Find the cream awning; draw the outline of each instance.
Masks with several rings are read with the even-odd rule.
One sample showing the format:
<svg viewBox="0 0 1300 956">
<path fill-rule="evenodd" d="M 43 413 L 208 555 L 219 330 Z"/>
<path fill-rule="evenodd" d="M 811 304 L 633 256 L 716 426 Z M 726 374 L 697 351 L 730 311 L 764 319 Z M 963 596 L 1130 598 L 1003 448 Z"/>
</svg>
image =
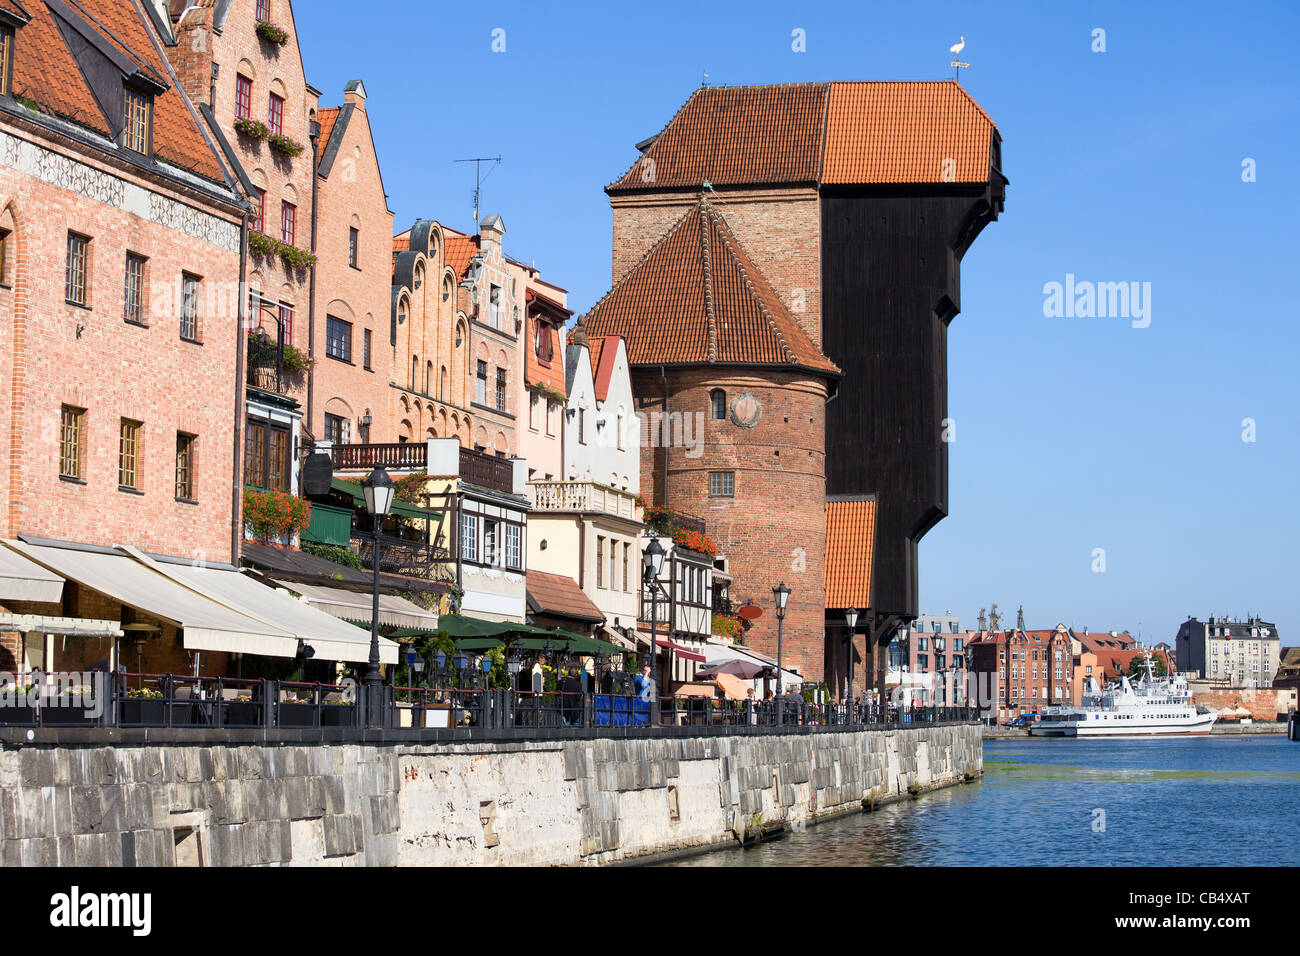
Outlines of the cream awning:
<svg viewBox="0 0 1300 956">
<path fill-rule="evenodd" d="M 168 563 L 151 559 L 133 548 L 125 548 L 128 553 L 160 574 L 224 607 L 261 622 L 292 633 L 296 638 L 313 647 L 315 659 L 365 664 L 369 660 L 370 632 L 297 600 L 287 593 L 264 585 L 236 570 Z M 397 664 L 397 644 L 381 637 L 379 643 L 380 663 Z"/>
<path fill-rule="evenodd" d="M 0 600 L 23 601 L 52 604 L 61 602 L 64 579 L 7 548 L 0 546 Z"/>
<path fill-rule="evenodd" d="M 122 552 L 82 550 L 6 541 L 8 547 L 50 571 L 120 602 L 182 627 L 185 649 L 293 658 L 297 655 L 298 635 L 284 628 L 271 625 L 209 599 Z"/>
<path fill-rule="evenodd" d="M 335 617 L 369 626 L 373 614 L 372 595 L 344 589 L 276 580 L 277 584 L 300 595 L 310 604 Z M 382 624 L 406 628 L 425 628 L 436 630 L 439 615 L 426 610 L 408 599 L 395 595 L 381 595 L 379 618 Z"/>
</svg>

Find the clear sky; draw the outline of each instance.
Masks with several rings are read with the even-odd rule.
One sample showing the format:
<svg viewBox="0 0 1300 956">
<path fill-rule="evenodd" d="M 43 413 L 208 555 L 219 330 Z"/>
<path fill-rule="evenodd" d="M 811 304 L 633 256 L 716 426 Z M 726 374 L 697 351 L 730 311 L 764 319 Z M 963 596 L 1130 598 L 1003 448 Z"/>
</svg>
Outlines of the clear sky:
<svg viewBox="0 0 1300 956">
<path fill-rule="evenodd" d="M 483 188 L 483 210 L 505 217 L 507 250 L 570 291 L 570 306 L 581 313 L 609 288 L 611 216 L 603 188 L 636 160 L 635 142 L 662 129 L 707 70 L 711 85 L 951 77 L 949 46 L 965 35 L 963 83 L 1001 128 L 1009 187 L 1004 215 L 985 230 L 963 262 L 962 307 L 950 332 L 950 514 L 921 545 L 921 609 L 953 612 L 972 628 L 979 608 L 996 601 L 1011 622 L 1022 603 L 1028 625 L 1129 629 L 1153 641 L 1170 639 L 1187 615 L 1256 613 L 1279 624 L 1284 644 L 1300 644 L 1299 522 L 1293 497 L 1300 472 L 1296 292 L 1300 163 L 1300 7 L 1294 3 L 824 3 L 807 10 L 791 3 L 495 4 L 490 7 L 373 0 L 363 10 L 338 0 L 298 2 L 307 78 L 335 105 L 349 79 L 364 79 L 385 181 L 400 231 L 420 216 L 471 231 L 473 168 L 454 159 L 502 155 Z M 1044 316 L 1045 283 L 1075 281 L 1150 283 L 1149 319 Z M 796 28 L 806 35 L 806 53 L 791 50 Z M 505 52 L 492 52 L 497 28 L 504 30 Z M 1255 182 L 1242 182 L 1247 159 L 1254 161 Z M 1254 441 L 1243 441 L 1245 418 L 1254 420 Z"/>
</svg>

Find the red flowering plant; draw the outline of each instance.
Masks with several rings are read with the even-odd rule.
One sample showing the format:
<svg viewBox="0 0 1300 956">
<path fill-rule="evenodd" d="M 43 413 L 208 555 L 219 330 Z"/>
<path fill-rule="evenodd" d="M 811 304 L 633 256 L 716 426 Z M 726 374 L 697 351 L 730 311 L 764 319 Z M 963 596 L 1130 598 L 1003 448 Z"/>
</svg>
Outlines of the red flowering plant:
<svg viewBox="0 0 1300 956">
<path fill-rule="evenodd" d="M 682 526 L 680 516 L 672 510 L 657 506 L 645 506 L 643 520 L 657 533 L 671 537 L 678 546 L 713 557 L 718 553 L 717 546 L 708 535 Z"/>
<path fill-rule="evenodd" d="M 243 495 L 243 511 L 244 527 L 260 540 L 267 541 L 273 538 L 290 538 L 306 530 L 311 520 L 311 507 L 309 502 L 287 493 L 246 488 Z"/>
<path fill-rule="evenodd" d="M 687 529 L 674 528 L 671 532 L 672 539 L 679 546 L 712 557 L 717 555 L 717 545 L 705 534 Z"/>
</svg>

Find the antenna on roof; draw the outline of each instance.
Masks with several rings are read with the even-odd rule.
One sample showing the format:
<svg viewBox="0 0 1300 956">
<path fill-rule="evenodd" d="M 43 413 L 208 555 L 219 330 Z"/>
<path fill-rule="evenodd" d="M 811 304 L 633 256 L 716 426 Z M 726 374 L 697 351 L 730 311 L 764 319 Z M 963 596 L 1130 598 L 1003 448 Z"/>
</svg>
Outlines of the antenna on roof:
<svg viewBox="0 0 1300 956">
<path fill-rule="evenodd" d="M 960 68 L 970 68 L 970 63 L 954 59 L 950 64 L 955 70 L 955 79 L 960 83 Z M 965 39 L 963 34 L 958 43 L 950 46 L 950 52 L 955 55 L 959 55 L 965 47 Z"/>
<path fill-rule="evenodd" d="M 479 220 L 481 189 L 482 183 L 486 181 L 487 176 L 481 175 L 481 162 L 490 162 L 494 164 L 493 168 L 502 162 L 502 158 L 499 154 L 497 157 L 483 157 L 455 160 L 456 163 L 465 163 L 472 162 L 476 164 L 476 183 L 473 202 L 473 219 L 476 224 Z M 488 177 L 493 169 L 490 167 Z"/>
</svg>

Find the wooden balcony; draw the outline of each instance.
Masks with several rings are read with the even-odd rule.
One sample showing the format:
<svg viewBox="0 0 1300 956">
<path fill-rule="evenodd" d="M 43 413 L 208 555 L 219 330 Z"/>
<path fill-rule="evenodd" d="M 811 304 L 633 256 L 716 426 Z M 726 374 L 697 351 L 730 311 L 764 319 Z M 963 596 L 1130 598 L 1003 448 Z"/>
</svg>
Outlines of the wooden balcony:
<svg viewBox="0 0 1300 956">
<path fill-rule="evenodd" d="M 593 482 L 563 481 L 538 481 L 527 484 L 527 492 L 535 511 L 585 512 L 606 514 L 633 521 L 637 520 L 635 498 L 631 493 Z"/>
<path fill-rule="evenodd" d="M 333 466 L 336 471 L 364 471 L 380 465 L 390 470 L 419 472 L 428 470 L 428 445 L 423 442 L 401 443 L 337 444 L 332 447 Z M 511 460 L 479 452 L 462 446 L 459 450 L 459 476 L 461 480 L 485 488 L 509 494 L 514 493 L 514 466 Z"/>
</svg>

